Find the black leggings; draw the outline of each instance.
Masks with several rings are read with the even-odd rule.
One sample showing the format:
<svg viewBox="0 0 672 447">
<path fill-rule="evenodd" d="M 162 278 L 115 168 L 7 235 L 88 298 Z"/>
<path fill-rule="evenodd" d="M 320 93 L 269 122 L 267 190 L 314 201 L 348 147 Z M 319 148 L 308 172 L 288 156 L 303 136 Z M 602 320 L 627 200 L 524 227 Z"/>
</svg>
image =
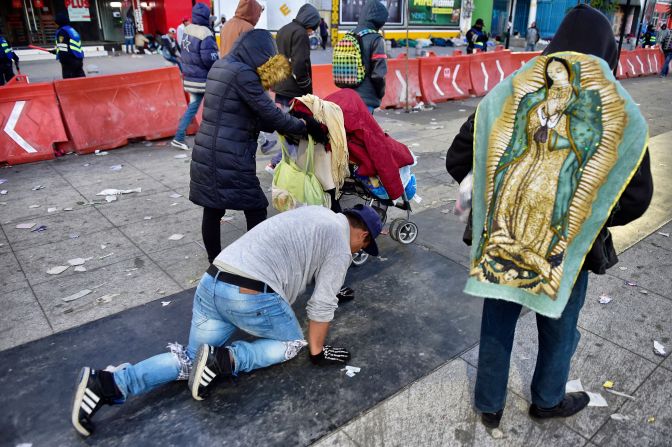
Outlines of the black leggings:
<svg viewBox="0 0 672 447">
<path fill-rule="evenodd" d="M 210 264 L 222 250 L 221 245 L 220 233 L 221 219 L 225 214 L 227 210 L 204 207 L 203 211 L 202 228 L 202 234 L 203 240 L 207 253 Z M 248 231 L 266 219 L 267 215 L 267 209 L 263 209 L 245 210 L 244 212 L 246 219 Z"/>
</svg>

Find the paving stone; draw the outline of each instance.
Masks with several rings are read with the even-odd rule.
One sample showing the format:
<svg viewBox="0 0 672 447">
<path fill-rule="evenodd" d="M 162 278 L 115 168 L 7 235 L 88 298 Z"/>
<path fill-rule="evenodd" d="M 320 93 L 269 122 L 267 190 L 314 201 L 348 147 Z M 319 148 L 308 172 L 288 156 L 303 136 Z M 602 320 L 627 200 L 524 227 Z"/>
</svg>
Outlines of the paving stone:
<svg viewBox="0 0 672 447">
<path fill-rule="evenodd" d="M 653 353 L 653 340 L 658 340 L 672 346 L 672 300 L 660 296 L 655 293 L 642 294 L 640 288 L 625 285 L 623 281 L 610 275 L 591 275 L 586 302 L 580 316 L 579 322 L 580 326 L 637 354 L 654 362 L 659 363 L 662 359 Z M 599 297 L 602 293 L 612 297 L 612 301 L 606 305 L 599 304 Z M 652 281 L 655 273 L 651 272 L 646 276 L 640 277 Z"/>
<path fill-rule="evenodd" d="M 669 354 L 672 350 L 670 346 L 670 344 L 669 344 L 667 345 L 666 346 L 666 351 L 668 354 L 666 359 L 663 363 L 662 366 L 672 371 L 672 355 Z"/>
<path fill-rule="evenodd" d="M 5 222 L 17 223 L 21 221 L 46 218 L 63 212 L 63 208 L 70 207 L 76 209 L 81 206 L 76 203 L 84 200 L 81 194 L 75 189 L 67 184 L 60 185 L 57 192 L 54 191 L 44 192 L 48 190 L 31 191 L 17 196 L 11 193 L 0 197 L 0 201 L 8 203 L 0 208 L 0 223 L 5 224 Z M 48 213 L 48 208 L 56 208 L 59 210 L 53 213 Z M 36 208 L 30 208 L 31 205 L 40 205 Z M 1 189 L 5 185 L 0 185 Z"/>
<path fill-rule="evenodd" d="M 142 175 L 141 171 L 128 164 L 114 152 L 110 151 L 106 156 L 97 156 L 90 154 L 79 156 L 68 157 L 67 159 L 54 164 L 54 168 L 68 183 L 77 188 L 85 185 L 94 184 L 102 181 L 107 182 L 114 182 L 121 178 Z M 117 171 L 109 169 L 116 165 L 122 165 L 122 169 Z"/>
<path fill-rule="evenodd" d="M 452 206 L 445 205 L 440 208 L 433 209 L 429 209 L 415 215 L 413 219 L 419 226 L 418 243 L 426 246 L 440 253 L 444 256 L 457 262 L 467 268 L 469 267 L 470 253 L 470 247 L 463 243 L 462 238 L 466 224 L 461 222 L 452 212 L 444 213 L 444 209 L 452 209 Z M 464 275 L 467 276 L 466 270 Z"/>
<path fill-rule="evenodd" d="M 0 273 L 0 289 L 4 292 L 10 292 L 16 289 L 27 286 L 26 280 L 22 269 L 13 253 L 9 252 L 0 254 Z"/>
<path fill-rule="evenodd" d="M 190 242 L 177 247 L 149 253 L 148 255 L 161 269 L 167 273 L 178 283 L 185 289 L 195 287 L 200 279 L 207 269 L 209 265 L 206 250 L 195 242 Z M 236 232 L 223 233 L 223 247 L 234 240 L 242 233 Z"/>
<path fill-rule="evenodd" d="M 179 213 L 186 210 L 200 208 L 190 202 L 186 196 L 175 198 L 169 197 L 176 192 L 170 190 L 166 190 L 154 194 L 142 196 L 138 196 L 134 194 L 119 196 L 117 201 L 97 207 L 101 213 L 116 226 L 122 226 L 131 223 L 143 221 L 146 216 L 150 216 L 154 219 L 162 216 Z"/>
<path fill-rule="evenodd" d="M 122 260 L 132 258 L 142 253 L 135 247 L 118 229 L 110 228 L 109 229 L 88 234 L 81 235 L 75 239 L 66 239 L 59 242 L 50 243 L 21 250 L 16 252 L 17 258 L 24 271 L 29 282 L 33 285 L 47 281 L 57 283 L 72 275 L 83 275 L 75 271 L 72 267 L 58 275 L 50 275 L 45 272 L 54 266 L 67 265 L 67 261 L 78 257 L 83 258 L 94 257 L 85 264 L 86 269 L 92 269 L 116 263 Z M 100 245 L 105 245 L 104 250 Z M 98 258 L 105 256 L 102 260 Z"/>
<path fill-rule="evenodd" d="M 105 200 L 105 196 L 98 196 L 96 195 L 106 189 L 113 189 L 126 190 L 130 189 L 141 188 L 141 192 L 128 194 L 137 197 L 148 196 L 159 192 L 168 191 L 167 187 L 161 183 L 153 179 L 143 172 L 132 175 L 117 173 L 112 178 L 98 179 L 91 183 L 80 185 L 76 187 L 79 192 L 90 201 L 99 200 Z M 123 200 L 127 199 L 126 197 L 118 198 L 118 200 Z"/>
<path fill-rule="evenodd" d="M 29 287 L 24 287 L 9 293 L 2 293 L 0 296 L 0 308 L 3 310 L 0 313 L 0 351 L 21 344 L 52 334 L 52 331 L 42 310 L 32 291 Z M 9 291 L 3 288 L 3 292 L 10 292 Z"/>
<path fill-rule="evenodd" d="M 2 227 L 0 225 L 0 254 L 12 253 L 11 252 L 11 247 L 4 233 L 4 231 L 2 231 Z M 2 210 L 1 206 L 0 210 Z"/>
<path fill-rule="evenodd" d="M 312 444 L 313 447 L 360 447 L 355 442 L 350 439 L 346 433 L 342 430 L 339 430 Z"/>
<path fill-rule="evenodd" d="M 504 445 L 511 446 L 546 445 L 584 445 L 586 440 L 557 420 L 542 425 L 531 420 L 527 415 L 528 404 L 520 397 L 512 395 L 500 427 L 505 439 L 498 441 L 493 439 L 480 422 L 480 418 L 472 407 L 475 369 L 459 358 L 447 364 L 362 416 L 343 428 L 346 434 L 359 445 L 372 446 L 398 445 L 439 446 L 457 445 L 472 446 Z"/>
<path fill-rule="evenodd" d="M 172 294 L 181 290 L 173 280 L 159 269 L 150 259 L 143 255 L 138 255 L 133 258 L 78 274 L 34 286 L 35 293 L 55 331 L 60 331 L 92 321 Z M 92 290 L 92 293 L 71 302 L 65 302 L 61 299 L 86 289 Z M 96 300 L 106 295 L 110 298 L 109 302 L 98 302 Z M 119 296 L 109 297 L 110 294 L 119 294 Z M 157 290 L 163 290 L 165 294 L 160 294 Z"/>
<path fill-rule="evenodd" d="M 143 220 L 120 227 L 120 229 L 125 235 L 146 252 L 153 252 L 182 245 L 188 242 L 199 241 L 202 239 L 201 230 L 202 210 L 194 208 L 182 212 L 158 217 L 150 220 Z M 174 234 L 182 234 L 185 236 L 179 241 L 172 241 L 167 238 Z"/>
<path fill-rule="evenodd" d="M 672 372 L 663 368 L 658 368 L 634 394 L 635 400 L 626 402 L 617 412 L 630 417 L 629 421 L 621 422 L 610 420 L 602 427 L 592 440 L 599 446 L 660 446 L 669 445 L 672 438 L 672 405 L 670 405 L 670 396 L 672 396 Z M 656 418 L 654 423 L 648 423 L 647 419 L 652 416 Z"/>
<path fill-rule="evenodd" d="M 649 236 L 644 239 L 644 241 L 653 245 L 657 247 L 672 251 L 672 221 L 662 227 L 658 230 Z M 667 233 L 671 237 L 665 237 L 658 232 Z"/>
<path fill-rule="evenodd" d="M 664 296 L 672 298 L 672 275 L 669 274 L 672 270 L 672 257 L 667 249 L 656 247 L 648 243 L 638 244 L 619 255 L 619 263 L 614 267 L 609 270 L 609 274 L 622 279 L 636 282 L 638 286 L 647 290 L 656 292 Z M 620 270 L 620 267 L 627 267 L 627 270 Z"/>
<path fill-rule="evenodd" d="M 84 235 L 112 229 L 112 225 L 93 206 L 82 207 L 77 207 L 72 211 L 48 214 L 45 208 L 43 216 L 13 220 L 10 224 L 3 224 L 2 226 L 10 241 L 14 251 L 18 251 L 33 247 L 46 245 L 70 239 L 70 235 L 77 234 L 81 237 Z M 16 229 L 16 223 L 31 222 L 36 223 L 36 227 L 40 225 L 47 225 L 47 230 L 40 232 L 34 232 L 29 229 Z"/>
</svg>

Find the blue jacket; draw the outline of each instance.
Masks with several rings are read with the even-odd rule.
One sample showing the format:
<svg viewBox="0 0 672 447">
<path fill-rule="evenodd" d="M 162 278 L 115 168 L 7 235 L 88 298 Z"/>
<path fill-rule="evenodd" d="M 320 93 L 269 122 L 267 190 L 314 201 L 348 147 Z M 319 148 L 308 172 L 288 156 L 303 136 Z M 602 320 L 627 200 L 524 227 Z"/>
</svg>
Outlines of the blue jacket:
<svg viewBox="0 0 672 447">
<path fill-rule="evenodd" d="M 196 3 L 192 10 L 192 23 L 185 27 L 182 42 L 180 42 L 181 52 L 182 68 L 185 90 L 194 93 L 205 93 L 205 84 L 209 71 L 212 66 L 219 58 L 219 54 L 217 44 L 213 33 L 208 26 L 209 24 L 210 11 L 208 7 L 201 3 Z"/>
<path fill-rule="evenodd" d="M 2 36 L 0 36 L 0 64 L 7 64 L 11 65 L 13 59 L 18 62 L 18 57 L 7 40 Z"/>
<path fill-rule="evenodd" d="M 204 100 L 203 120 L 195 139 L 190 170 L 190 200 L 200 206 L 221 209 L 248 210 L 267 208 L 268 201 L 256 175 L 256 162 L 257 140 L 260 130 L 268 132 L 278 131 L 283 134 L 302 134 L 306 131 L 303 122 L 280 110 L 264 89 L 257 69 L 278 52 L 269 31 L 258 29 L 243 34 L 226 57 L 215 62 L 209 73 Z"/>
<path fill-rule="evenodd" d="M 69 25 L 65 25 L 58 28 L 55 36 L 56 44 L 56 57 L 61 62 L 69 57 L 79 59 L 83 59 L 84 55 L 81 38 L 78 32 Z"/>
<path fill-rule="evenodd" d="M 367 106 L 376 108 L 380 106 L 386 90 L 387 58 L 385 48 L 385 42 L 382 36 L 378 32 L 386 22 L 389 14 L 385 6 L 378 0 L 368 0 L 361 11 L 358 24 L 354 30 L 355 34 L 367 30 L 372 30 L 377 32 L 365 34 L 362 38 L 362 58 L 366 71 L 366 75 L 361 85 L 355 89 Z"/>
</svg>

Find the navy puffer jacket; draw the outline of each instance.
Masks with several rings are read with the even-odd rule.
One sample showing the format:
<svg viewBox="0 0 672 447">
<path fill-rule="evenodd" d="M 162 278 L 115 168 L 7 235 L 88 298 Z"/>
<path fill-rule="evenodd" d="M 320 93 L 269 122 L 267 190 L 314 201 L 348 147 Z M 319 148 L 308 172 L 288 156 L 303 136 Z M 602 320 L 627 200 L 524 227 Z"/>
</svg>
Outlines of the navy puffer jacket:
<svg viewBox="0 0 672 447">
<path fill-rule="evenodd" d="M 210 9 L 204 4 L 200 3 L 196 3 L 192 9 L 192 23 L 185 27 L 184 33 L 180 45 L 182 50 L 181 55 L 184 87 L 186 91 L 194 93 L 203 93 L 205 90 L 205 85 L 208 73 L 215 61 L 219 59 L 219 54 L 217 44 L 214 36 L 209 26 Z"/>
<path fill-rule="evenodd" d="M 268 31 L 258 29 L 243 34 L 226 57 L 215 62 L 208 75 L 204 103 L 203 120 L 195 139 L 190 170 L 190 200 L 197 205 L 219 209 L 249 210 L 267 208 L 268 202 L 256 175 L 256 160 L 257 140 L 260 130 L 268 132 L 277 131 L 282 134 L 305 134 L 305 126 L 303 122 L 281 111 L 270 98 L 264 89 L 257 68 L 266 63 L 277 51 L 272 37 Z"/>
</svg>

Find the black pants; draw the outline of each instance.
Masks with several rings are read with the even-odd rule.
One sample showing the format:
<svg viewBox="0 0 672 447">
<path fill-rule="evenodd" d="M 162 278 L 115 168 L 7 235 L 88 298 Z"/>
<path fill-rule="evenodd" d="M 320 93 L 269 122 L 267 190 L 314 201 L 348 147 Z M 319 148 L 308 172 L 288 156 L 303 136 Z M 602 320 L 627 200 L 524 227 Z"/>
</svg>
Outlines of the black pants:
<svg viewBox="0 0 672 447">
<path fill-rule="evenodd" d="M 83 59 L 70 58 L 61 61 L 62 69 L 62 75 L 63 79 L 86 77 L 83 68 Z"/>
<path fill-rule="evenodd" d="M 0 64 L 0 86 L 5 85 L 5 83 L 9 82 L 14 76 L 13 67 L 12 69 L 11 61 L 9 65 L 4 64 Z"/>
<path fill-rule="evenodd" d="M 321 35 L 321 45 L 324 51 L 325 50 L 326 50 L 327 43 L 328 37 L 328 35 Z"/>
<path fill-rule="evenodd" d="M 221 251 L 220 227 L 221 225 L 220 220 L 225 214 L 227 210 L 204 207 L 203 211 L 202 228 L 202 236 L 210 264 Z M 246 219 L 248 231 L 266 219 L 267 215 L 267 209 L 263 209 L 245 210 L 244 212 Z"/>
</svg>

